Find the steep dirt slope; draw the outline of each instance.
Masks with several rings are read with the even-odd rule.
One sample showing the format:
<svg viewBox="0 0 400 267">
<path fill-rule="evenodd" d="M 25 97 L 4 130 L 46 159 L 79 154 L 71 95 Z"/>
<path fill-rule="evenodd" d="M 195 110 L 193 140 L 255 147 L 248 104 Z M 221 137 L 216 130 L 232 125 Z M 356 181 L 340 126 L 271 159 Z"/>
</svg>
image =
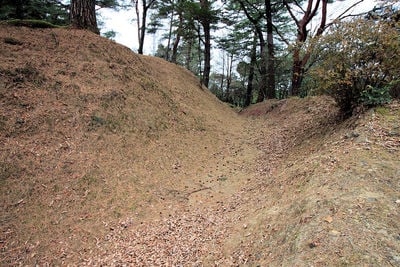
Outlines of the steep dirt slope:
<svg viewBox="0 0 400 267">
<path fill-rule="evenodd" d="M 398 102 L 371 110 L 364 114 L 341 123 L 335 123 L 335 109 L 332 100 L 318 97 L 301 100 L 292 99 L 280 101 L 270 101 L 256 105 L 244 111 L 245 115 L 261 121 L 264 130 L 259 131 L 259 143 L 265 155 L 259 158 L 259 172 L 255 181 L 245 192 L 250 192 L 257 197 L 248 197 L 249 193 L 244 193 L 240 199 L 242 216 L 235 235 L 227 242 L 237 264 L 245 264 L 252 266 L 400 266 L 400 209 L 400 106 Z"/>
<path fill-rule="evenodd" d="M 34 29 L 0 26 L 0 113 L 1 253 L 2 263 L 38 263 L 71 261 L 71 255 L 79 255 L 84 247 L 91 247 L 108 229 L 108 224 L 133 214 L 139 222 L 158 215 L 161 211 L 183 194 L 198 189 L 196 173 L 218 157 L 231 131 L 240 127 L 242 122 L 234 112 L 220 102 L 204 88 L 192 74 L 182 68 L 156 58 L 136 55 L 127 48 L 88 32 L 62 29 Z"/>
</svg>

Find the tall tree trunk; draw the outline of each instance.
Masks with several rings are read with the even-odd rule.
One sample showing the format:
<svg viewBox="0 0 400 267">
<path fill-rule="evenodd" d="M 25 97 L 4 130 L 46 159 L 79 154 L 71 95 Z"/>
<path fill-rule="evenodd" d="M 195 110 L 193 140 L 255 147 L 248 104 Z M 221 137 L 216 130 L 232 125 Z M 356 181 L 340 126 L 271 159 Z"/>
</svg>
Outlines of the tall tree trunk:
<svg viewBox="0 0 400 267">
<path fill-rule="evenodd" d="M 263 31 L 260 25 L 260 20 L 264 17 L 262 16 L 264 15 L 260 14 L 255 18 L 249 13 L 244 2 L 245 1 L 239 1 L 239 3 L 246 16 L 254 26 L 254 28 L 259 40 L 260 50 L 260 57 L 261 55 L 260 64 L 260 69 L 261 81 L 259 85 L 259 89 L 258 93 L 257 102 L 262 102 L 265 98 L 267 95 L 267 69 L 266 65 L 265 42 Z"/>
<path fill-rule="evenodd" d="M 204 60 L 203 79 L 203 83 L 207 88 L 209 85 L 209 77 L 211 69 L 211 42 L 210 29 L 211 28 L 207 27 L 205 29 L 205 37 Z"/>
<path fill-rule="evenodd" d="M 71 16 L 71 21 L 72 27 L 79 29 L 86 29 L 98 34 L 100 33 L 97 24 L 95 9 L 95 0 L 71 0 L 71 11 L 70 9 Z"/>
<path fill-rule="evenodd" d="M 252 101 L 253 85 L 255 69 L 255 67 L 257 60 L 257 37 L 256 33 L 254 33 L 254 37 L 253 44 L 250 57 L 250 61 L 249 72 L 247 88 L 246 94 L 245 105 L 244 103 L 245 107 L 246 107 L 250 105 Z"/>
<path fill-rule="evenodd" d="M 260 62 L 260 70 L 261 82 L 259 86 L 259 91 L 257 99 L 257 103 L 262 102 L 266 98 L 267 92 L 267 85 L 268 81 L 267 76 L 266 57 L 265 48 L 265 42 L 264 38 L 263 33 L 260 28 L 261 27 L 256 27 L 256 29 L 258 36 L 260 44 L 260 53 L 261 57 Z"/>
<path fill-rule="evenodd" d="M 308 37 L 307 26 L 311 21 L 317 13 L 320 3 L 322 3 L 321 14 L 320 13 L 321 18 L 319 27 L 317 31 L 316 36 L 321 35 L 325 29 L 326 25 L 327 11 L 327 6 L 328 0 L 317 0 L 313 7 L 313 0 L 308 0 L 307 8 L 304 11 L 303 17 L 299 21 L 295 16 L 287 1 L 288 0 L 284 0 L 284 3 L 290 15 L 295 22 L 297 26 L 297 35 L 296 42 L 293 53 L 292 80 L 291 95 L 299 95 L 301 87 L 305 72 L 305 67 L 311 55 L 311 50 L 306 50 L 303 57 L 300 56 L 300 52 L 304 44 Z"/>
<path fill-rule="evenodd" d="M 300 55 L 300 51 L 302 48 L 304 43 L 307 39 L 307 20 L 305 16 L 302 20 L 297 23 L 298 27 L 298 30 L 296 42 L 293 52 L 293 56 L 292 77 L 292 86 L 291 95 L 295 96 L 299 95 L 304 74 L 304 69 L 305 65 L 307 62 L 302 59 Z"/>
<path fill-rule="evenodd" d="M 178 26 L 176 38 L 173 45 L 172 53 L 171 62 L 176 63 L 177 59 L 177 55 L 178 47 L 180 42 L 182 29 L 183 27 L 183 17 L 181 13 L 179 15 L 178 13 L 179 19 L 179 24 Z"/>
<path fill-rule="evenodd" d="M 227 98 L 228 102 L 234 98 L 231 95 L 231 89 L 232 75 L 233 57 L 233 53 L 229 56 L 228 54 L 227 56 L 227 66 L 226 83 L 226 89 L 228 93 L 229 91 L 229 96 L 227 92 L 227 94 L 229 98 L 228 99 Z M 232 102 L 234 101 L 231 101 L 232 105 L 233 104 Z"/>
<path fill-rule="evenodd" d="M 268 51 L 267 70 L 268 84 L 266 90 L 266 97 L 267 99 L 271 99 L 276 98 L 275 85 L 275 55 L 273 35 L 272 9 L 271 8 L 271 0 L 265 0 L 266 15 L 267 25 L 267 43 Z"/>
<path fill-rule="evenodd" d="M 175 13 L 174 7 L 171 13 L 169 29 L 168 38 L 167 47 L 166 49 L 165 60 L 169 61 L 170 59 L 169 57 L 170 47 L 172 36 L 173 25 L 174 15 L 174 11 Z M 175 7 L 175 5 L 172 6 Z"/>
<path fill-rule="evenodd" d="M 185 65 L 186 69 L 191 70 L 190 65 L 192 58 L 192 51 L 193 43 L 193 39 L 191 36 L 187 41 L 187 47 L 186 54 Z"/>
<path fill-rule="evenodd" d="M 198 66 L 198 70 L 197 72 L 200 77 L 200 84 L 203 85 L 204 85 L 203 80 L 203 75 L 202 58 L 201 41 L 201 29 L 200 25 L 198 25 L 197 30 L 198 38 L 197 51 L 198 63 L 197 61 Z"/>
<path fill-rule="evenodd" d="M 211 28 L 210 18 L 207 16 L 202 16 L 201 19 L 201 23 L 203 27 L 204 35 L 204 66 L 202 78 L 202 84 L 208 87 L 209 83 L 209 77 L 211 69 L 211 36 L 210 32 Z M 202 10 L 204 11 L 203 14 L 207 14 L 210 9 L 210 4 L 208 0 L 200 0 L 200 5 Z"/>
<path fill-rule="evenodd" d="M 300 47 L 295 46 L 293 53 L 292 79 L 292 82 L 291 95 L 295 96 L 299 95 L 301 87 L 303 77 L 304 73 L 304 67 L 300 58 Z"/>
<path fill-rule="evenodd" d="M 138 54 L 143 54 L 144 41 L 145 37 L 146 29 L 147 11 L 148 11 L 147 2 L 146 0 L 142 0 L 142 15 L 140 29 L 138 29 L 140 32 L 139 45 L 138 50 Z"/>
<path fill-rule="evenodd" d="M 220 89 L 222 96 L 224 92 L 225 71 L 225 53 L 222 53 L 222 65 L 221 74 L 222 72 L 220 83 Z M 225 94 L 224 98 L 226 102 L 228 98 L 228 94 L 226 90 L 225 89 Z"/>
<path fill-rule="evenodd" d="M 141 36 L 141 30 L 140 32 L 141 26 L 140 13 L 139 0 L 133 0 L 133 3 L 135 7 L 136 18 L 137 30 L 137 34 L 138 42 L 140 42 Z"/>
<path fill-rule="evenodd" d="M 142 16 L 140 19 L 140 14 L 139 1 L 141 0 L 133 0 L 133 2 L 135 6 L 135 10 L 137 18 L 138 36 L 138 40 L 139 44 L 138 51 L 139 54 L 143 54 L 144 41 L 145 39 L 147 15 L 148 11 L 155 1 L 156 0 L 149 0 L 149 2 L 146 0 L 142 0 Z"/>
</svg>

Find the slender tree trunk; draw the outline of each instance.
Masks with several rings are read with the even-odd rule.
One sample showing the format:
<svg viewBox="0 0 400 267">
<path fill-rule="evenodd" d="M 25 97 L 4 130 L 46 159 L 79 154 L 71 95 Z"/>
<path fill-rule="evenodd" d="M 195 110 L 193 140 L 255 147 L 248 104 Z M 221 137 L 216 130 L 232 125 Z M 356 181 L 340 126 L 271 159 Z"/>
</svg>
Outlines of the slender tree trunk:
<svg viewBox="0 0 400 267">
<path fill-rule="evenodd" d="M 165 56 L 165 60 L 169 61 L 170 59 L 169 57 L 170 47 L 172 36 L 173 23 L 174 17 L 174 11 L 175 13 L 174 8 L 171 13 L 169 29 L 168 38 L 167 47 Z"/>
<path fill-rule="evenodd" d="M 209 84 L 209 77 L 211 69 L 211 42 L 210 29 L 211 28 L 207 27 L 205 29 L 205 39 L 204 58 L 204 62 L 203 79 L 203 83 L 207 88 Z"/>
<path fill-rule="evenodd" d="M 255 69 L 255 67 L 257 60 L 257 36 L 255 32 L 254 37 L 253 44 L 250 57 L 250 61 L 249 72 L 247 88 L 246 94 L 245 107 L 249 106 L 250 105 L 252 101 L 253 85 Z"/>
<path fill-rule="evenodd" d="M 267 94 L 267 69 L 266 64 L 265 45 L 265 41 L 262 28 L 261 28 L 260 24 L 260 20 L 262 20 L 263 16 L 264 15 L 260 14 L 255 19 L 248 11 L 244 2 L 249 3 L 245 1 L 239 1 L 239 3 L 246 16 L 254 26 L 255 32 L 259 40 L 260 50 L 260 69 L 261 81 L 259 85 L 259 89 L 258 93 L 257 102 L 262 102 L 265 98 Z"/>
<path fill-rule="evenodd" d="M 139 30 L 140 32 L 139 45 L 138 50 L 138 54 L 143 54 L 144 41 L 145 37 L 146 29 L 147 11 L 148 11 L 147 1 L 146 0 L 142 0 L 142 12 L 141 25 Z"/>
<path fill-rule="evenodd" d="M 172 53 L 171 62 L 176 63 L 177 58 L 177 54 L 178 48 L 180 42 L 182 29 L 183 27 L 183 18 L 182 14 L 179 14 L 179 24 L 178 26 L 176 38 L 173 45 Z"/>
<path fill-rule="evenodd" d="M 263 18 L 265 14 L 259 14 L 256 19 L 250 14 L 246 8 L 244 1 L 239 1 L 239 5 L 240 4 L 247 17 L 251 22 L 254 25 L 255 31 L 258 37 L 260 45 L 260 57 L 261 55 L 260 64 L 260 69 L 261 81 L 259 85 L 259 89 L 258 93 L 257 102 L 262 102 L 268 96 L 267 92 L 268 84 L 268 70 L 270 70 L 270 73 L 273 73 L 271 88 L 273 87 L 273 92 L 275 89 L 274 64 L 269 64 L 269 69 L 267 69 L 267 63 L 265 49 L 266 43 L 264 38 L 263 31 L 260 25 L 260 22 Z M 270 22 L 268 26 L 271 28 L 272 26 L 272 12 L 270 4 L 269 7 Z M 268 45 L 272 44 L 272 54 L 273 52 L 273 39 L 268 39 Z M 271 36 L 266 37 L 272 38 L 272 30 L 270 30 Z M 272 95 L 271 91 L 269 94 Z M 270 0 L 265 0 L 266 2 Z"/>
<path fill-rule="evenodd" d="M 222 95 L 224 91 L 225 72 L 225 53 L 222 53 L 222 67 L 221 74 L 222 72 L 220 83 L 220 88 Z M 226 102 L 228 98 L 228 94 L 226 90 L 225 91 L 225 97 L 224 95 L 225 100 Z"/>
<path fill-rule="evenodd" d="M 229 57 L 227 54 L 227 69 L 226 80 L 226 84 L 227 92 L 229 92 L 229 94 L 228 103 L 231 99 L 232 100 L 231 91 L 232 73 L 233 59 L 233 55 L 232 53 Z M 232 103 L 234 101 L 231 101 L 231 102 Z"/>
<path fill-rule="evenodd" d="M 203 78 L 203 73 L 202 60 L 201 39 L 201 28 L 199 24 L 197 29 L 198 39 L 198 45 L 197 49 L 198 49 L 197 53 L 198 59 L 198 73 L 200 77 L 200 84 L 201 86 L 204 85 Z"/>
<path fill-rule="evenodd" d="M 260 62 L 260 70 L 261 82 L 259 86 L 259 91 L 257 99 L 257 103 L 265 100 L 267 93 L 267 85 L 268 81 L 267 76 L 266 57 L 265 48 L 265 42 L 263 34 L 260 28 L 258 26 L 256 30 L 257 31 L 260 44 L 260 53 L 261 57 Z"/>
<path fill-rule="evenodd" d="M 268 51 L 267 70 L 268 84 L 266 90 L 266 96 L 265 96 L 267 99 L 271 99 L 276 98 L 275 85 L 275 53 L 274 49 L 273 30 L 272 13 L 271 4 L 271 0 L 265 0 L 266 13 L 267 27 L 267 43 Z"/>
<path fill-rule="evenodd" d="M 86 29 L 98 34 L 100 33 L 97 24 L 95 9 L 95 0 L 71 0 L 71 7 L 70 11 L 71 15 L 71 21 L 72 27 L 79 29 Z"/>
<path fill-rule="evenodd" d="M 207 17 L 203 16 L 201 19 L 201 23 L 203 27 L 204 35 L 204 68 L 202 78 L 202 82 L 207 88 L 209 84 L 209 77 L 211 69 L 211 38 L 210 29 L 211 31 L 210 19 Z M 205 14 L 210 8 L 210 4 L 208 0 L 200 0 L 200 4 L 201 8 L 204 12 Z"/>
<path fill-rule="evenodd" d="M 138 35 L 138 39 L 139 43 L 138 52 L 139 54 L 143 54 L 144 42 L 145 38 L 146 28 L 147 15 L 148 11 L 155 1 L 156 0 L 149 0 L 149 2 L 146 1 L 148 0 L 142 0 L 142 16 L 140 19 L 139 0 L 133 0 L 133 2 L 135 6 L 135 10 L 137 18 Z"/>
<path fill-rule="evenodd" d="M 192 56 L 193 39 L 194 38 L 189 38 L 187 41 L 187 47 L 186 54 L 185 65 L 186 69 L 191 70 L 190 65 L 192 59 L 191 55 Z"/>
<path fill-rule="evenodd" d="M 138 29 L 137 34 L 138 42 L 140 41 L 141 37 L 141 30 L 140 32 L 141 26 L 140 14 L 139 5 L 139 0 L 133 0 L 133 1 L 135 8 L 136 17 L 137 31 Z"/>
</svg>

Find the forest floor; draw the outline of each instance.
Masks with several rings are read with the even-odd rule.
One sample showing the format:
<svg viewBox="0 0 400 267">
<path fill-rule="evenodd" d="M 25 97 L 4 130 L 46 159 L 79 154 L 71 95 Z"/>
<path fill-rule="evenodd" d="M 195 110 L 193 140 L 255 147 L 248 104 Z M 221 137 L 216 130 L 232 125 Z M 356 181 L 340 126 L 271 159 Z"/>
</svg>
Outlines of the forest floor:
<svg viewBox="0 0 400 267">
<path fill-rule="evenodd" d="M 400 104 L 396 101 L 383 107 L 372 109 L 344 121 L 338 120 L 338 111 L 332 99 L 325 97 L 294 98 L 262 102 L 237 113 L 219 101 L 200 85 L 193 75 L 181 68 L 156 58 L 136 55 L 126 48 L 87 32 L 59 29 L 41 29 L 15 28 L 0 25 L 0 185 L 1 200 L 0 227 L 0 266 L 26 265 L 125 266 L 338 266 L 345 265 L 400 266 Z"/>
</svg>

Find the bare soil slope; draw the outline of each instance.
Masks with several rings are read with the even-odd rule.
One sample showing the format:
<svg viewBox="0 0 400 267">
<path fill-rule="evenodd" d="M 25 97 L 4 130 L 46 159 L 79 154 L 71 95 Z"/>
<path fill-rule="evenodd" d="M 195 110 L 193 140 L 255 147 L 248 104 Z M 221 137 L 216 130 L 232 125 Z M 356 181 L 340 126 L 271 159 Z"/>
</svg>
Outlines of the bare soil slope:
<svg viewBox="0 0 400 267">
<path fill-rule="evenodd" d="M 153 210 L 159 217 L 159 205 L 167 207 L 167 202 L 198 188 L 196 175 L 220 152 L 232 130 L 242 125 L 236 114 L 200 85 L 196 77 L 184 69 L 157 58 L 136 55 L 127 48 L 85 31 L 54 29 L 35 30 L 23 27 L 19 28 L 0 26 L 0 124 L 1 230 L 2 262 L 60 262 L 64 257 L 76 256 L 85 247 L 96 243 L 109 228 L 106 224 L 131 214 L 142 220 L 154 217 Z"/>
<path fill-rule="evenodd" d="M 0 26 L 0 189 L 1 193 L 0 234 L 0 265 L 34 265 L 179 266 L 253 266 L 400 265 L 400 194 L 400 153 L 399 102 L 388 105 L 342 123 L 337 123 L 337 109 L 331 98 L 323 97 L 267 101 L 250 107 L 238 115 L 203 88 L 192 74 L 182 68 L 156 58 L 136 55 L 127 48 L 88 32 L 58 29 L 37 30 Z"/>
<path fill-rule="evenodd" d="M 400 106 L 398 102 L 371 110 L 362 115 L 340 123 L 333 123 L 336 117 L 332 99 L 318 97 L 301 100 L 292 99 L 279 101 L 270 101 L 253 106 L 244 112 L 248 116 L 263 118 L 260 144 L 265 155 L 260 158 L 260 172 L 249 190 L 258 196 L 241 200 L 244 216 L 243 224 L 247 231 L 235 235 L 236 245 L 234 254 L 238 264 L 244 264 L 266 266 L 400 266 L 400 189 Z"/>
</svg>

